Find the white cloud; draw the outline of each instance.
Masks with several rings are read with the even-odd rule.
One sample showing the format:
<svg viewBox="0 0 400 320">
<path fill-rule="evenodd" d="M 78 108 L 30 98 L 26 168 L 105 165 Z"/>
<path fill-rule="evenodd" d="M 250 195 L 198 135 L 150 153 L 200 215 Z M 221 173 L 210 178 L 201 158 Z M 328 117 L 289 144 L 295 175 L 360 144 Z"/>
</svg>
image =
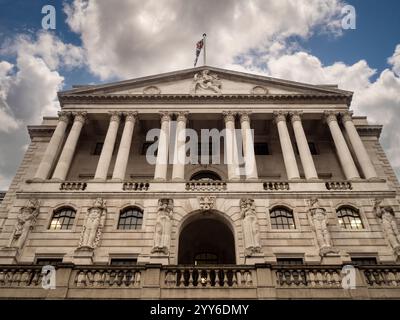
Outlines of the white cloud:
<svg viewBox="0 0 400 320">
<path fill-rule="evenodd" d="M 393 71 L 399 76 L 400 76 L 400 45 L 399 43 L 396 47 L 394 54 L 388 60 L 388 61 L 392 66 Z"/>
<path fill-rule="evenodd" d="M 205 31 L 208 35 L 207 42 L 209 55 L 208 64 L 218 66 L 232 65 L 235 57 L 242 56 L 250 61 L 249 50 L 262 54 L 268 53 L 272 45 L 291 36 L 309 37 L 316 28 L 329 30 L 331 32 L 340 33 L 340 22 L 339 18 L 342 5 L 340 0 L 306 0 L 302 1 L 280 0 L 263 0 L 243 1 L 239 0 L 165 1 L 154 0 L 144 1 L 121 0 L 117 3 L 106 0 L 92 1 L 76 0 L 64 7 L 68 17 L 67 21 L 72 30 L 80 34 L 87 56 L 87 61 L 91 71 L 103 79 L 114 77 L 126 78 L 192 67 L 194 59 L 194 45 Z"/>
</svg>

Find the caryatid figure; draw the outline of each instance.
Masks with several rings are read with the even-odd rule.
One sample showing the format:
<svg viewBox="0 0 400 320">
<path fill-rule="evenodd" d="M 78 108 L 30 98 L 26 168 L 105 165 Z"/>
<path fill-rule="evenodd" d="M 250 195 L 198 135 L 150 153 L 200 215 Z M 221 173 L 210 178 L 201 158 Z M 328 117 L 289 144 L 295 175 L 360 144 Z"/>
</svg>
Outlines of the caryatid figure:
<svg viewBox="0 0 400 320">
<path fill-rule="evenodd" d="M 381 221 L 383 232 L 390 244 L 396 254 L 400 254 L 400 233 L 397 224 L 394 212 L 392 208 L 388 206 L 382 206 L 382 199 L 376 199 L 374 204 L 374 208 L 376 215 Z"/>
<path fill-rule="evenodd" d="M 257 216 L 253 199 L 248 199 L 244 198 L 240 200 L 241 215 L 243 226 L 244 241 L 246 256 L 250 256 L 255 253 L 260 253 L 261 251 L 260 238 L 260 234 Z"/>
<path fill-rule="evenodd" d="M 28 235 L 29 231 L 32 230 L 36 222 L 40 207 L 40 203 L 37 199 L 32 199 L 27 201 L 26 205 L 20 209 L 20 212 L 17 218 L 17 222 L 9 242 L 8 247 L 21 248 L 24 244 Z"/>
<path fill-rule="evenodd" d="M 157 219 L 155 227 L 155 231 L 154 244 L 152 251 L 152 253 L 162 253 L 167 254 L 169 253 L 171 233 L 172 226 L 173 204 L 173 199 L 160 199 L 158 204 L 159 204 Z"/>
<path fill-rule="evenodd" d="M 92 207 L 89 208 L 87 213 L 80 240 L 79 248 L 88 248 L 92 249 L 96 248 L 100 240 L 101 235 L 107 211 L 106 206 L 106 201 L 98 197 L 94 202 Z"/>
<path fill-rule="evenodd" d="M 336 253 L 339 251 L 335 249 L 334 250 L 333 245 L 327 225 L 328 225 L 327 216 L 326 210 L 319 205 L 318 199 L 313 199 L 309 200 L 310 206 L 309 210 L 311 216 L 312 224 L 316 235 L 321 257 L 329 253 Z"/>
</svg>

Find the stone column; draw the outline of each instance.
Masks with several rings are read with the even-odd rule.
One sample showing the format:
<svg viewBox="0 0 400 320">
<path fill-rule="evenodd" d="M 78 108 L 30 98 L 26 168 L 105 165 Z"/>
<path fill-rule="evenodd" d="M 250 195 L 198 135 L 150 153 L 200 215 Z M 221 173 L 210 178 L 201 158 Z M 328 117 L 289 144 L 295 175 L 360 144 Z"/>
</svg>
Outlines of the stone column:
<svg viewBox="0 0 400 320">
<path fill-rule="evenodd" d="M 70 112 L 58 112 L 59 120 L 56 128 L 53 134 L 44 154 L 41 162 L 36 172 L 34 179 L 41 180 L 48 179 L 50 171 L 53 166 L 57 153 L 59 146 L 62 144 L 67 126 L 70 118 Z"/>
<path fill-rule="evenodd" d="M 258 179 L 258 175 L 254 147 L 254 141 L 252 131 L 250 125 L 250 118 L 249 116 L 250 112 L 246 111 L 239 112 L 240 118 L 242 135 L 243 143 L 244 156 L 245 160 L 245 171 L 247 180 L 253 180 Z"/>
<path fill-rule="evenodd" d="M 350 152 L 340 128 L 337 121 L 337 113 L 332 111 L 325 111 L 325 118 L 330 130 L 336 149 L 338 156 L 346 178 L 348 180 L 361 178 L 360 177 Z"/>
<path fill-rule="evenodd" d="M 121 113 L 114 111 L 109 113 L 111 114 L 108 130 L 106 135 L 101 153 L 96 170 L 94 179 L 97 180 L 103 181 L 107 179 L 107 175 L 112 156 L 118 131 L 120 121 Z"/>
<path fill-rule="evenodd" d="M 179 112 L 176 119 L 177 123 L 176 132 L 174 152 L 174 158 L 172 176 L 172 180 L 179 181 L 183 181 L 184 179 L 185 168 L 186 152 L 186 125 L 188 112 Z"/>
<path fill-rule="evenodd" d="M 275 121 L 277 125 L 281 147 L 283 155 L 284 162 L 287 174 L 289 180 L 295 179 L 299 179 L 300 177 L 293 148 L 288 130 L 286 121 L 286 117 L 287 113 L 280 111 L 274 111 Z"/>
<path fill-rule="evenodd" d="M 310 150 L 302 124 L 301 117 L 301 112 L 295 111 L 290 113 L 290 116 L 293 128 L 298 149 L 306 180 L 318 179 L 318 177 Z"/>
<path fill-rule="evenodd" d="M 87 113 L 85 112 L 73 112 L 74 120 L 73 124 L 66 141 L 54 172 L 52 179 L 59 180 L 65 180 L 69 170 L 74 154 L 81 131 L 83 126 L 85 122 Z"/>
<path fill-rule="evenodd" d="M 115 164 L 112 179 L 121 181 L 125 179 L 125 177 L 129 156 L 134 128 L 137 117 L 138 112 L 124 112 L 125 119 L 125 123 L 123 132 Z"/>
<path fill-rule="evenodd" d="M 370 179 L 377 178 L 377 174 L 369 156 L 353 122 L 352 117 L 352 112 L 347 111 L 347 112 L 342 113 L 342 121 L 345 128 L 351 144 L 353 148 L 364 175 L 366 179 Z"/>
<path fill-rule="evenodd" d="M 161 128 L 159 140 L 158 145 L 158 149 L 156 163 L 154 179 L 164 181 L 167 179 L 168 160 L 169 140 L 171 115 L 167 112 L 161 112 Z"/>
<path fill-rule="evenodd" d="M 240 174 L 238 164 L 238 154 L 236 138 L 235 131 L 235 114 L 231 111 L 223 111 L 223 114 L 226 128 L 225 143 L 225 158 L 228 168 L 228 180 L 240 180 Z"/>
</svg>

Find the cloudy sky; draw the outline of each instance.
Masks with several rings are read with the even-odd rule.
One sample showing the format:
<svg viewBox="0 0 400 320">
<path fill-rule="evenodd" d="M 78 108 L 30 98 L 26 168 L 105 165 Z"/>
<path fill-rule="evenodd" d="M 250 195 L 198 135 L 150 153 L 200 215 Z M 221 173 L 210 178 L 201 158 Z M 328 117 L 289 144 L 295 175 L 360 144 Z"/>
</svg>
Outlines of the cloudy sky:
<svg viewBox="0 0 400 320">
<path fill-rule="evenodd" d="M 107 82 L 193 67 L 195 43 L 207 32 L 207 61 L 209 65 L 303 82 L 337 84 L 343 89 L 355 91 L 352 107 L 356 115 L 367 115 L 371 122 L 385 125 L 381 141 L 399 177 L 400 175 L 400 157 L 398 120 L 400 121 L 400 31 L 400 1 L 396 0 L 245 0 L 68 0 L 63 1 L 37 0 L 0 0 L 0 190 L 6 190 L 29 143 L 26 124 L 40 124 L 42 115 L 55 115 L 59 109 L 56 92 L 78 84 Z M 42 30 L 43 5 L 53 5 L 56 9 L 56 30 Z M 356 29 L 342 29 L 342 20 L 346 13 L 341 10 L 347 5 L 354 6 L 356 14 Z"/>
</svg>

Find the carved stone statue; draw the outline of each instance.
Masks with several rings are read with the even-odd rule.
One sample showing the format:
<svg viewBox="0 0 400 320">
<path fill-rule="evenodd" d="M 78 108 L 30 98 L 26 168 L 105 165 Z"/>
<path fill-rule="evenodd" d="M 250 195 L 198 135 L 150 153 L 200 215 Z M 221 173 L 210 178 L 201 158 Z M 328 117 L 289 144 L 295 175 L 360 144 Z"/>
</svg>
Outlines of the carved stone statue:
<svg viewBox="0 0 400 320">
<path fill-rule="evenodd" d="M 40 207 L 40 202 L 35 199 L 31 199 L 27 201 L 25 206 L 20 209 L 20 212 L 17 218 L 17 222 L 9 242 L 8 247 L 21 248 L 24 244 L 28 235 L 29 231 L 33 229 L 33 228 L 36 223 L 37 217 L 39 213 Z"/>
<path fill-rule="evenodd" d="M 172 226 L 173 204 L 173 199 L 159 199 L 159 206 L 157 219 L 155 227 L 155 231 L 154 244 L 152 251 L 152 253 L 162 253 L 167 254 L 169 253 L 171 233 Z"/>
<path fill-rule="evenodd" d="M 216 74 L 211 74 L 210 75 L 209 70 L 203 70 L 202 72 L 198 73 L 195 74 L 190 92 L 191 94 L 195 94 L 196 93 L 198 88 L 200 88 L 206 90 L 210 90 L 214 92 L 215 93 L 221 93 L 221 88 L 222 86 L 221 81 Z"/>
<path fill-rule="evenodd" d="M 260 253 L 261 251 L 260 238 L 260 234 L 258 222 L 255 209 L 254 200 L 252 199 L 243 198 L 240 201 L 241 214 L 243 226 L 244 242 L 245 248 L 245 252 L 246 256 L 250 256 L 256 253 Z"/>
<path fill-rule="evenodd" d="M 206 211 L 214 209 L 215 205 L 216 197 L 214 196 L 203 196 L 199 197 L 199 206 L 201 210 L 205 210 Z"/>
<path fill-rule="evenodd" d="M 400 255 L 400 233 L 397 224 L 394 212 L 392 208 L 388 206 L 382 206 L 382 199 L 375 199 L 374 208 L 376 215 L 381 221 L 383 231 L 385 236 L 396 254 Z"/>
<path fill-rule="evenodd" d="M 79 244 L 79 248 L 93 249 L 97 247 L 100 241 L 101 236 L 106 216 L 107 211 L 106 206 L 106 201 L 101 198 L 97 198 L 93 203 L 93 206 L 88 209 Z"/>
<path fill-rule="evenodd" d="M 327 225 L 328 225 L 326 210 L 319 205 L 318 199 L 314 199 L 309 200 L 310 207 L 309 209 L 311 217 L 312 223 L 316 236 L 321 256 L 324 256 L 329 253 L 338 253 L 338 250 L 334 248 Z"/>
</svg>

